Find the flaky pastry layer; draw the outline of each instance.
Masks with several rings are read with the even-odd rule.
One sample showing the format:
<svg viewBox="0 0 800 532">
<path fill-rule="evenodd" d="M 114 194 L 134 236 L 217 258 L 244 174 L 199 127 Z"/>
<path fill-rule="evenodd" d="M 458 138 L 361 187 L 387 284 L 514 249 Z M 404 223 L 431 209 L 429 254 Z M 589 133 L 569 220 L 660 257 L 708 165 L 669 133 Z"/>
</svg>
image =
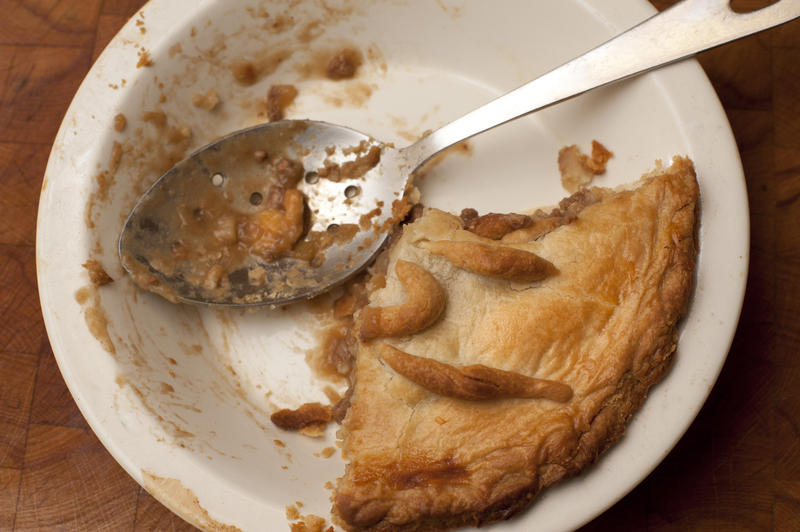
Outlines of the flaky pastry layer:
<svg viewBox="0 0 800 532">
<path fill-rule="evenodd" d="M 496 246 L 498 242 L 465 230 L 460 218 L 430 208 L 405 230 L 390 252 L 386 286 L 370 295 L 371 307 L 402 305 L 406 294 L 394 271 L 397 260 L 408 261 L 425 269 L 439 281 L 448 301 L 438 322 L 413 335 L 360 342 L 351 405 L 342 427 L 347 468 L 335 494 L 334 516 L 346 530 L 395 531 L 440 530 L 507 519 L 527 505 L 541 489 L 582 470 L 623 434 L 626 424 L 667 368 L 677 342 L 677 323 L 687 308 L 695 266 L 698 187 L 691 160 L 676 157 L 668 168 L 659 168 L 633 188 L 613 190 L 593 187 L 565 201 L 576 214 L 567 216 L 531 241 L 512 233 L 502 238 L 503 245 L 532 253 L 553 264 L 557 272 L 540 280 L 519 281 L 486 276 L 456 266 L 445 257 L 427 250 L 426 242 L 473 242 Z M 456 367 L 479 365 L 571 386 L 573 394 L 567 402 L 538 398 L 511 398 L 476 401 L 439 395 L 399 374 L 380 357 L 380 346 L 386 343 L 417 357 L 426 357 Z"/>
</svg>

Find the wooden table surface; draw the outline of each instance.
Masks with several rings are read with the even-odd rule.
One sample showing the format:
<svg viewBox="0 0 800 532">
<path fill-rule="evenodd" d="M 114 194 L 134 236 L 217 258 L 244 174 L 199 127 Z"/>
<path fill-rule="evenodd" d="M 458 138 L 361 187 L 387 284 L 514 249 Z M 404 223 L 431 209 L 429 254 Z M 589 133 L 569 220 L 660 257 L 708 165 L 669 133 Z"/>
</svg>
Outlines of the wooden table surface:
<svg viewBox="0 0 800 532">
<path fill-rule="evenodd" d="M 800 21 L 703 54 L 700 59 L 728 114 L 741 153 L 748 186 L 752 226 L 751 265 L 742 317 L 726 364 L 706 406 L 679 444 L 650 476 L 619 503 L 585 527 L 585 531 L 626 530 L 800 530 L 800 204 Z M 193 529 L 154 500 L 121 469 L 98 441 L 78 411 L 60 375 L 43 326 L 37 293 L 34 254 L 36 206 L 50 147 L 67 106 L 94 59 L 119 28 L 144 2 L 140 0 L 0 0 L 0 295 L 0 530 L 62 529 L 67 530 L 170 530 Z M 653 0 L 658 8 L 672 4 L 670 0 Z"/>
</svg>

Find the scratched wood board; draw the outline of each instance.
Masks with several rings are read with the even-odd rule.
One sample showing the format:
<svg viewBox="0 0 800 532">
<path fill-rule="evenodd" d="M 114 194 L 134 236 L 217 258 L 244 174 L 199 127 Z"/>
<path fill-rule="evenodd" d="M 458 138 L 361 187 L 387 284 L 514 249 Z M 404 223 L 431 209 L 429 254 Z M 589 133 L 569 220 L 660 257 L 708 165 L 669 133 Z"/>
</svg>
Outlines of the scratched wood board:
<svg viewBox="0 0 800 532">
<path fill-rule="evenodd" d="M 638 488 L 582 530 L 800 530 L 800 170 L 800 21 L 765 34 L 754 36 L 700 55 L 700 61 L 719 95 L 734 130 L 745 170 L 751 210 L 751 266 L 742 318 L 727 362 L 712 394 L 694 424 L 668 457 Z M 43 327 L 36 288 L 34 243 L 37 200 L 49 151 L 65 110 L 91 64 L 120 27 L 144 3 L 140 0 L 0 0 L 0 209 L 0 530 L 189 530 L 193 529 L 147 494 L 114 461 L 87 426 L 61 378 Z M 743 10 L 764 4 L 764 0 L 736 0 Z M 659 10 L 673 4 L 673 0 L 653 0 Z"/>
</svg>

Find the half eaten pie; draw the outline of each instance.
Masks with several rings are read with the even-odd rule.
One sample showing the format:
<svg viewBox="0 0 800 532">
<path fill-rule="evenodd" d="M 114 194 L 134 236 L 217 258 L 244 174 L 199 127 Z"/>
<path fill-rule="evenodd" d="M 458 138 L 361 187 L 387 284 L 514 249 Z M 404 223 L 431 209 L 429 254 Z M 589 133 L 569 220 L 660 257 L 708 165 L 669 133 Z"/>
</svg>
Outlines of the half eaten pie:
<svg viewBox="0 0 800 532">
<path fill-rule="evenodd" d="M 351 403 L 342 427 L 347 468 L 337 487 L 334 503 L 335 520 L 347 530 L 440 530 L 507 519 L 525 507 L 540 490 L 582 470 L 618 439 L 650 388 L 663 376 L 677 345 L 677 323 L 687 308 L 695 268 L 698 188 L 691 160 L 676 157 L 668 167 L 660 167 L 633 186 L 618 189 L 590 188 L 575 193 L 551 212 L 516 218 L 522 215 L 455 216 L 430 208 L 408 226 L 389 251 L 385 286 L 370 293 L 369 302 L 356 316 L 353 334 L 359 339 Z"/>
</svg>

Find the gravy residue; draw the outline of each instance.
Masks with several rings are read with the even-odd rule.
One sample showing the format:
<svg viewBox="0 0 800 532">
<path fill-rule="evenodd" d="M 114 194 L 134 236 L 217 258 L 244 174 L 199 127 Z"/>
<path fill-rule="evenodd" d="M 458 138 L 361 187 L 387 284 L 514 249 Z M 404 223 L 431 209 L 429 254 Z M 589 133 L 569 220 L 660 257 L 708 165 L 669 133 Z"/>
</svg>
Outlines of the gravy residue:
<svg viewBox="0 0 800 532">
<path fill-rule="evenodd" d="M 235 526 L 224 524 L 214 519 L 200 503 L 196 495 L 178 479 L 160 477 L 147 471 L 141 471 L 146 490 L 152 495 L 163 502 L 182 516 L 203 530 L 222 532 L 241 532 L 241 529 Z"/>
</svg>

